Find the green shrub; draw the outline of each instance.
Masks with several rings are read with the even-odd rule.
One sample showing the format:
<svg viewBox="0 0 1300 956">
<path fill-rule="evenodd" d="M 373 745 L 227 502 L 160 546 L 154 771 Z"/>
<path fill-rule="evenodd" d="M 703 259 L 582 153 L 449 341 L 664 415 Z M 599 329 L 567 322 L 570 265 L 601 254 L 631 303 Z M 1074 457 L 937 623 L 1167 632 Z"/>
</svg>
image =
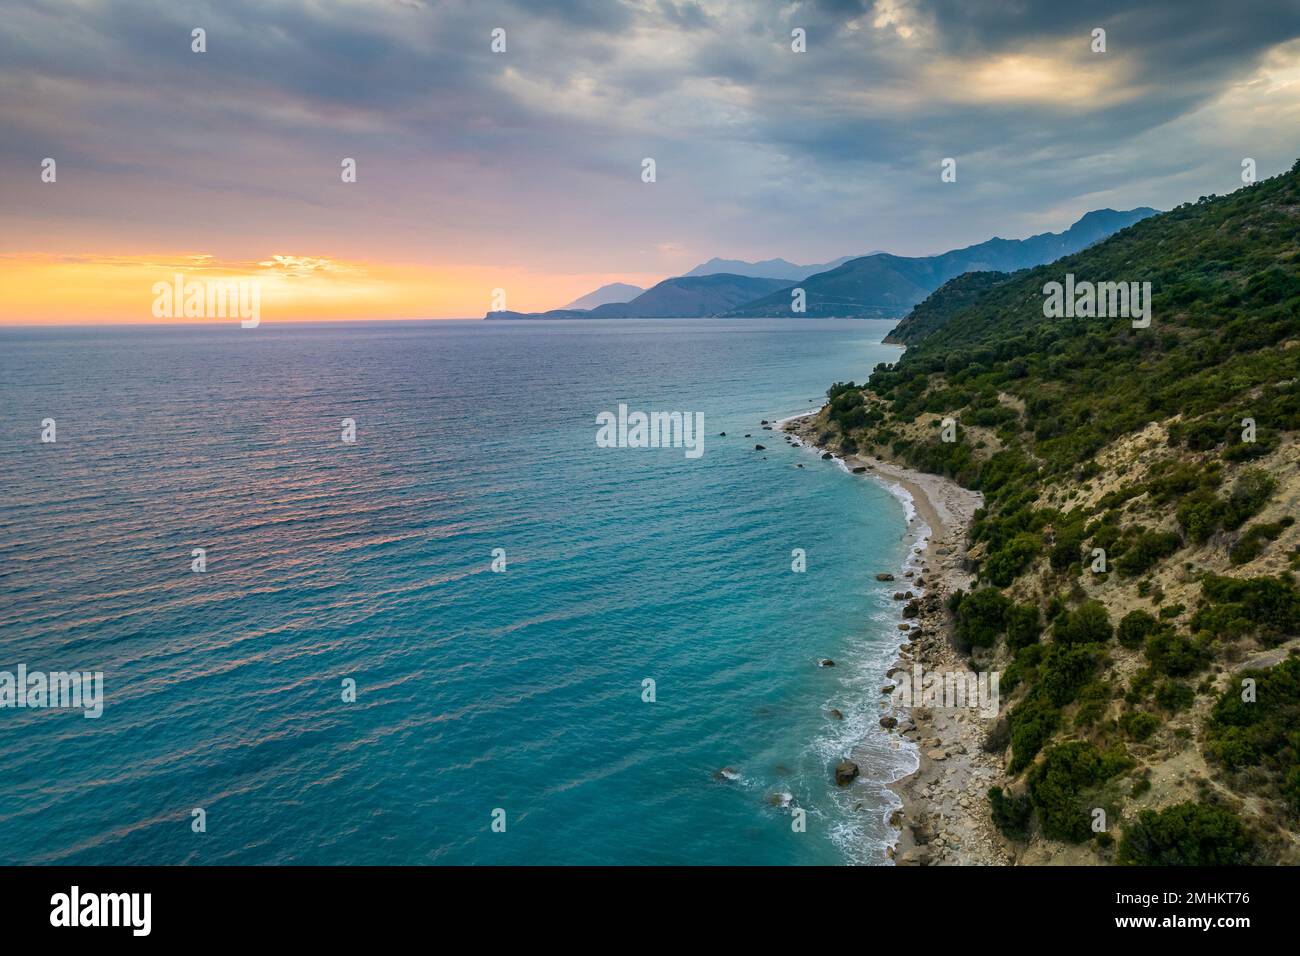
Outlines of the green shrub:
<svg viewBox="0 0 1300 956">
<path fill-rule="evenodd" d="M 1119 847 L 1118 862 L 1125 865 L 1170 866 L 1224 866 L 1250 863 L 1254 849 L 1253 840 L 1236 814 L 1223 808 L 1186 801 L 1159 811 L 1143 810 L 1135 823 L 1126 828 Z"/>
<path fill-rule="evenodd" d="M 1287 801 L 1293 814 L 1300 815 L 1300 774 L 1296 773 L 1300 765 L 1300 657 L 1290 657 L 1271 668 L 1244 672 L 1224 692 L 1213 708 L 1205 724 L 1206 754 L 1213 761 L 1233 772 L 1247 770 L 1251 788 Z M 1254 681 L 1252 700 L 1244 682 L 1248 679 Z"/>
<path fill-rule="evenodd" d="M 1201 646 L 1184 636 L 1178 634 L 1170 629 L 1158 632 L 1147 639 L 1145 647 L 1145 653 L 1154 671 L 1160 674 L 1176 676 L 1190 675 L 1202 669 L 1207 661 L 1207 655 Z"/>
<path fill-rule="evenodd" d="M 1133 649 L 1142 647 L 1146 639 L 1159 628 L 1159 624 L 1155 617 L 1142 610 L 1132 610 L 1121 619 L 1118 627 L 1117 636 L 1119 642 L 1122 646 Z"/>
<path fill-rule="evenodd" d="M 1195 692 L 1190 686 L 1182 682 L 1173 680 L 1166 680 L 1161 682 L 1156 686 L 1154 698 L 1157 705 L 1166 711 L 1177 712 L 1190 708 L 1195 699 Z"/>
<path fill-rule="evenodd" d="M 1027 532 L 1019 532 L 1004 547 L 990 553 L 980 569 L 996 587 L 1007 587 L 1025 570 L 1033 559 L 1042 553 L 1043 545 L 1040 536 Z"/>
<path fill-rule="evenodd" d="M 1053 644 L 1046 647 L 1042 662 L 1039 667 L 1039 686 L 1054 706 L 1063 707 L 1074 701 L 1081 689 L 1091 682 L 1106 655 L 1098 645 L 1067 645 Z"/>
<path fill-rule="evenodd" d="M 1239 565 L 1249 563 L 1262 552 L 1266 544 L 1278 538 L 1284 530 L 1294 524 L 1294 519 L 1288 516 L 1277 522 L 1256 524 L 1247 529 L 1240 538 L 1229 550 L 1229 557 L 1232 564 Z"/>
<path fill-rule="evenodd" d="M 1133 766 L 1133 761 L 1121 750 L 1102 752 L 1088 742 L 1073 741 L 1058 745 L 1048 750 L 1042 762 L 1035 766 L 1028 776 L 1028 793 L 1036 811 L 1041 830 L 1046 837 L 1077 843 L 1091 837 L 1091 811 L 1097 800 L 1089 800 L 1106 781 Z"/>
<path fill-rule="evenodd" d="M 1180 503 L 1176 515 L 1178 522 L 1188 536 L 1198 543 L 1204 543 L 1221 527 L 1230 531 L 1239 527 L 1264 508 L 1276 488 L 1276 481 L 1265 471 L 1258 469 L 1248 469 L 1239 476 L 1226 500 L 1220 498 L 1211 492 L 1203 489 L 1188 496 Z"/>
<path fill-rule="evenodd" d="M 1073 611 L 1068 611 L 1056 620 L 1053 631 L 1053 637 L 1056 642 L 1063 644 L 1092 643 L 1104 643 L 1112 637 L 1112 627 L 1105 607 L 1098 601 L 1092 600 L 1085 602 Z"/>
<path fill-rule="evenodd" d="M 1014 650 L 1037 642 L 1042 630 L 1041 615 L 1037 605 L 1030 603 L 1010 604 L 1004 612 L 1004 624 L 1008 643 Z"/>
<path fill-rule="evenodd" d="M 1032 803 L 1028 796 L 1014 796 L 1005 794 L 1001 787 L 993 786 L 988 792 L 994 824 L 1003 835 L 1014 840 L 1023 840 L 1027 838 L 1033 809 Z"/>
<path fill-rule="evenodd" d="M 1217 496 L 1209 492 L 1200 492 L 1183 499 L 1176 512 L 1176 519 L 1188 537 L 1197 543 L 1204 543 L 1213 535 L 1223 520 L 1224 506 Z"/>
<path fill-rule="evenodd" d="M 1050 566 L 1056 571 L 1065 571 L 1073 564 L 1080 561 L 1082 545 L 1086 535 L 1082 522 L 1077 522 L 1060 527 L 1056 531 L 1055 541 L 1049 556 Z"/>
<path fill-rule="evenodd" d="M 1131 577 L 1143 574 L 1155 565 L 1158 561 L 1175 553 L 1182 544 L 1181 538 L 1174 532 L 1148 531 L 1138 533 L 1115 562 L 1115 567 L 1122 574 Z"/>
<path fill-rule="evenodd" d="M 1124 699 L 1129 703 L 1135 705 L 1141 704 L 1151 692 L 1154 686 L 1154 673 L 1151 668 L 1147 667 L 1135 673 L 1130 683 L 1130 688 Z"/>
<path fill-rule="evenodd" d="M 1081 729 L 1096 726 L 1105 715 L 1110 699 L 1110 688 L 1105 682 L 1094 680 L 1081 688 L 1076 695 L 1077 706 L 1074 721 L 1074 726 Z"/>
<path fill-rule="evenodd" d="M 1266 472 L 1260 469 L 1246 469 L 1238 478 L 1226 503 L 1223 523 L 1226 530 L 1235 530 L 1263 509 L 1276 488 L 1276 481 Z"/>
<path fill-rule="evenodd" d="M 1060 712 L 1045 695 L 1031 692 L 1009 715 L 1011 731 L 1012 758 L 1009 769 L 1012 774 L 1018 773 L 1030 764 L 1060 722 Z"/>
<path fill-rule="evenodd" d="M 1215 637 L 1233 637 L 1255 632 L 1268 644 L 1276 644 L 1288 638 L 1300 635 L 1300 592 L 1289 572 L 1274 577 L 1236 578 L 1207 575 L 1202 581 L 1201 603 L 1189 623 L 1194 631 L 1204 631 Z"/>
<path fill-rule="evenodd" d="M 973 647 L 987 647 L 993 645 L 1004 627 L 1004 615 L 1011 602 L 995 588 L 986 588 L 964 595 L 957 608 L 955 632 L 958 646 L 964 651 L 968 651 Z"/>
<path fill-rule="evenodd" d="M 1127 736 L 1136 741 L 1143 741 L 1150 737 L 1160 726 L 1160 720 L 1146 711 L 1131 711 L 1121 716 L 1119 723 L 1120 728 Z"/>
</svg>

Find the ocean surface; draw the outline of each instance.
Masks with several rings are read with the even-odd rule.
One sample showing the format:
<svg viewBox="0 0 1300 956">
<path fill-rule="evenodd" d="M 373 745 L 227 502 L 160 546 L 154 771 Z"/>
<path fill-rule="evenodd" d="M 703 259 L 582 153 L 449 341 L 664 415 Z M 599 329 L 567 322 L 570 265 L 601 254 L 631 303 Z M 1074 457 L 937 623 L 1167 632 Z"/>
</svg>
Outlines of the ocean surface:
<svg viewBox="0 0 1300 956">
<path fill-rule="evenodd" d="M 104 711 L 98 720 L 69 709 L 0 708 L 0 864 L 880 864 L 893 798 L 883 786 L 914 763 L 878 725 L 881 676 L 896 652 L 899 608 L 874 573 L 900 570 L 910 551 L 908 503 L 758 424 L 816 409 L 833 380 L 862 379 L 900 351 L 879 342 L 893 322 L 827 320 L 616 320 L 566 323 L 451 322 L 0 330 L 0 671 L 103 671 Z M 679 448 L 597 448 L 597 413 L 630 409 L 704 413 L 704 454 L 692 460 Z M 831 768 L 863 741 L 863 784 L 836 791 Z M 206 572 L 191 571 L 192 549 L 206 548 Z M 44 418 L 56 420 L 56 442 L 40 442 Z M 792 572 L 792 549 L 805 549 L 807 571 Z M 343 418 L 356 420 L 356 442 L 343 442 Z M 806 832 L 793 829 L 795 807 L 806 811 Z M 504 549 L 505 571 L 493 572 L 494 549 Z"/>
</svg>

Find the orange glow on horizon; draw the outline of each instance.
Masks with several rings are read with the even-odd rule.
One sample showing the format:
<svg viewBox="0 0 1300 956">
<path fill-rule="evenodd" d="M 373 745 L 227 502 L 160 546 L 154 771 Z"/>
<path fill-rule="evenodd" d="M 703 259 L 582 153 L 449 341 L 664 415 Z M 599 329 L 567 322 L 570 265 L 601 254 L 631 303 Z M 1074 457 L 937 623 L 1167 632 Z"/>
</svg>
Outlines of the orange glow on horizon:
<svg viewBox="0 0 1300 956">
<path fill-rule="evenodd" d="M 155 286 L 160 283 L 171 285 L 178 274 L 187 282 L 256 282 L 260 298 L 260 318 L 264 322 L 466 318 L 482 318 L 492 304 L 493 289 L 504 289 L 508 310 L 539 311 L 558 307 L 609 282 L 624 281 L 647 287 L 662 278 L 639 275 L 573 274 L 549 275 L 518 268 L 497 269 L 480 266 L 427 266 L 409 263 L 343 261 L 321 256 L 272 255 L 251 261 L 223 261 L 204 254 L 110 256 L 99 254 L 60 255 L 23 253 L 0 255 L 0 325 L 30 325 L 164 323 L 195 321 L 225 321 L 220 317 L 186 318 L 178 305 L 175 317 L 154 316 Z"/>
</svg>

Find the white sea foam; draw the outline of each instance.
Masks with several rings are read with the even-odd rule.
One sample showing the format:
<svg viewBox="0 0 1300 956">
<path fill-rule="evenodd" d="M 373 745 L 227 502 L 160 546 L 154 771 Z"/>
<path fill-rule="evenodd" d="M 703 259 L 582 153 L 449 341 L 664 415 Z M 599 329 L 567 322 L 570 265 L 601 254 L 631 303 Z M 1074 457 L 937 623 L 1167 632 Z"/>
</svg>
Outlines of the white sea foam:
<svg viewBox="0 0 1300 956">
<path fill-rule="evenodd" d="M 880 593 L 880 602 L 868 616 L 863 655 L 848 663 L 845 689 L 849 699 L 862 704 L 846 711 L 836 729 L 814 742 L 814 750 L 825 764 L 832 765 L 847 756 L 860 765 L 859 785 L 831 792 L 839 812 L 828 833 L 850 862 L 861 864 L 880 864 L 886 861 L 885 849 L 896 842 L 897 832 L 888 819 L 904 804 L 890 785 L 916 771 L 920 764 L 919 746 L 881 727 L 878 720 L 889 710 L 878 705 L 885 698 L 879 693 L 889 670 L 897 663 L 901 632 L 897 631 L 901 603 L 893 601 L 887 585 Z M 906 553 L 901 565 L 902 575 L 920 570 L 933 529 L 919 516 L 913 496 L 902 484 L 870 471 L 862 476 L 873 478 L 904 506 Z M 854 808 L 867 802 L 881 808 L 880 814 L 866 814 Z M 794 444 L 820 455 L 817 447 L 792 435 Z M 840 456 L 829 459 L 850 476 L 853 471 Z M 908 579 L 905 583 L 918 594 L 925 592 Z M 783 422 L 808 416 L 798 415 L 776 422 L 778 428 Z M 835 706 L 834 700 L 826 700 L 823 707 Z"/>
</svg>

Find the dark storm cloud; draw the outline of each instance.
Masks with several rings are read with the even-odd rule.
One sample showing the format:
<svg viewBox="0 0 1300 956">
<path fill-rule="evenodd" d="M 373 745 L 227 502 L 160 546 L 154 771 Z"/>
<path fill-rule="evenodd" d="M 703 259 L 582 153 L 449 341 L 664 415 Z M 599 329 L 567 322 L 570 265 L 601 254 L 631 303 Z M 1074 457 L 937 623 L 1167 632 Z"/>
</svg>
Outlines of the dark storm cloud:
<svg viewBox="0 0 1300 956">
<path fill-rule="evenodd" d="M 371 179 L 373 214 L 412 242 L 414 215 L 444 216 L 450 202 L 470 221 L 489 222 L 507 209 L 521 250 L 565 214 L 574 234 L 615 214 L 667 245 L 692 238 L 711 253 L 825 256 L 874 245 L 941 247 L 953 233 L 975 241 L 983 229 L 1066 204 L 1079 207 L 1120 184 L 1184 172 L 1202 184 L 1230 174 L 1235 156 L 1261 154 L 1264 168 L 1300 148 L 1293 129 L 1268 117 L 1227 116 L 1241 127 L 1215 141 L 1189 120 L 1247 80 L 1300 31 L 1300 4 L 1242 0 L 1230 6 L 1197 0 L 1011 3 L 1000 0 L 501 0 L 497 2 L 289 2 L 155 3 L 121 0 L 76 7 L 12 0 L 0 22 L 0 172 L 20 177 L 34 152 L 63 156 L 106 177 L 140 175 L 171 186 L 242 193 L 263 212 L 238 211 L 238 195 L 208 218 L 265 215 L 274 197 L 326 208 L 340 199 L 315 185 L 340 156 L 361 152 L 392 170 L 391 182 Z M 644 192 L 629 193 L 641 158 L 656 151 L 665 160 L 657 202 L 641 205 Z M 934 194 L 938 160 L 959 157 L 963 189 Z M 1160 205 L 1192 188 L 1170 182 L 1133 199 Z M 508 56 L 492 55 L 488 35 L 495 26 L 508 31 Z M 189 33 L 197 25 L 208 30 L 208 53 L 191 54 Z M 1090 30 L 1107 29 L 1108 53 L 1089 52 Z M 790 51 L 791 29 L 807 31 L 808 53 Z M 623 237 L 629 259 L 650 240 Z M 885 235 L 853 232 L 868 220 Z M 1275 91 L 1265 105 L 1295 102 Z M 15 202 L 33 202 L 24 185 Z"/>
</svg>

